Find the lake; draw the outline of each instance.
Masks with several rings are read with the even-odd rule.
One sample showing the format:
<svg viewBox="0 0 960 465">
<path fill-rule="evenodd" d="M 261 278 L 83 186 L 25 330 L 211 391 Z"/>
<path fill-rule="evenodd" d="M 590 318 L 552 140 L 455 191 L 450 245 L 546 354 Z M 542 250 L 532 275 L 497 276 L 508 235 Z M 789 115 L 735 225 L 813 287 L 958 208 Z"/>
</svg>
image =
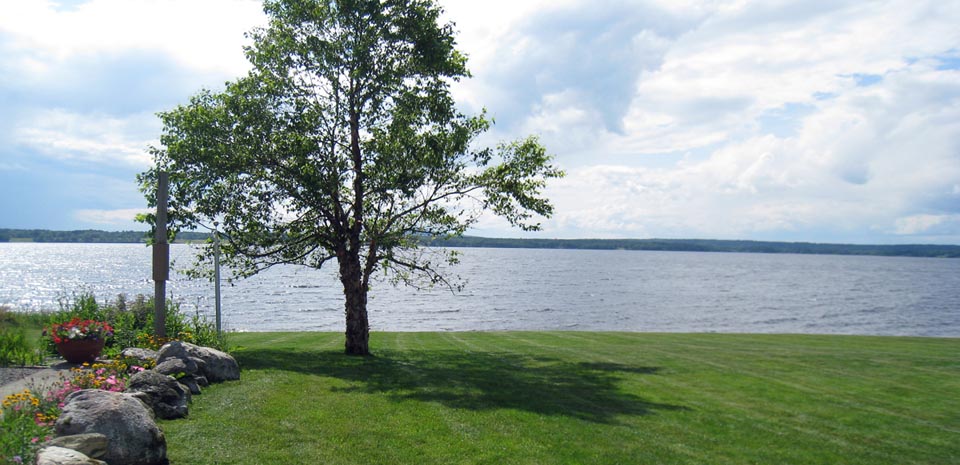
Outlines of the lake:
<svg viewBox="0 0 960 465">
<path fill-rule="evenodd" d="M 461 263 L 453 270 L 467 281 L 460 294 L 439 288 L 419 291 L 376 281 L 368 302 L 372 331 L 570 330 L 607 330 L 649 332 L 713 332 L 960 336 L 960 259 L 811 255 L 471 248 L 461 250 Z M 57 309 L 58 301 L 81 291 L 93 291 L 102 301 L 120 294 L 152 294 L 150 248 L 135 244 L 62 244 L 0 243 L 0 305 L 25 310 Z M 321 271 L 288 266 L 276 267 L 254 277 L 222 287 L 223 328 L 240 331 L 343 331 L 343 294 L 333 268 Z M 173 273 L 167 288 L 185 311 L 213 316 L 213 284 Z M 193 253 L 190 245 L 176 244 L 170 250 L 175 269 L 188 267 Z"/>
</svg>

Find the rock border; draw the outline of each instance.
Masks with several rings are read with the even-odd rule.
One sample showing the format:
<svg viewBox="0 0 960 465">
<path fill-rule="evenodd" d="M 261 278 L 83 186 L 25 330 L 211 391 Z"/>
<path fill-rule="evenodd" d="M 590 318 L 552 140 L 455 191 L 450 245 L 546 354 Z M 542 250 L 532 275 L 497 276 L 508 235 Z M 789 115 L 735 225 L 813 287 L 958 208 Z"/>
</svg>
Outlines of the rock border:
<svg viewBox="0 0 960 465">
<path fill-rule="evenodd" d="M 55 436 L 38 451 L 36 461 L 38 465 L 97 465 L 101 464 L 118 465 L 167 465 L 165 436 L 155 422 L 155 418 L 168 419 L 184 418 L 188 415 L 191 396 L 201 394 L 201 389 L 210 383 L 240 379 L 240 367 L 232 356 L 222 351 L 179 341 L 173 341 L 162 346 L 159 351 L 129 347 L 121 352 L 121 357 L 136 359 L 142 362 L 155 362 L 155 367 L 132 375 L 123 393 L 90 389 L 71 393 L 65 400 L 63 411 L 55 426 Z M 147 438 L 133 449 L 129 446 L 133 437 Z"/>
</svg>

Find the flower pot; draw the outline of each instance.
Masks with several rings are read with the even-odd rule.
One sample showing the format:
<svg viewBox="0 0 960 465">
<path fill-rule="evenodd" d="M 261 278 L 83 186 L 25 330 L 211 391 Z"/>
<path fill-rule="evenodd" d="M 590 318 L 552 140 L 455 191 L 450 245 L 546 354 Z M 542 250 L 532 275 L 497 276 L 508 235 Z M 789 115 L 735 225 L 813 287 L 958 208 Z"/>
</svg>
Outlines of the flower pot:
<svg viewBox="0 0 960 465">
<path fill-rule="evenodd" d="M 83 340 L 64 340 L 55 344 L 58 352 L 65 360 L 71 363 L 80 364 L 87 362 L 90 363 L 94 362 L 101 353 L 104 347 L 105 340 L 101 339 L 87 339 Z"/>
</svg>

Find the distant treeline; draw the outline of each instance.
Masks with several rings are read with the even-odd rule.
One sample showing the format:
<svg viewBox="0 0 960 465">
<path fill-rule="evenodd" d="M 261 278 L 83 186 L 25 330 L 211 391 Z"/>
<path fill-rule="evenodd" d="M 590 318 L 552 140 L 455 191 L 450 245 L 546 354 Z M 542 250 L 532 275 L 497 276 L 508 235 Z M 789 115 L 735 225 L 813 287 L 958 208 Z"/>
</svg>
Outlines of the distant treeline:
<svg viewBox="0 0 960 465">
<path fill-rule="evenodd" d="M 672 251 L 813 254 L 900 256 L 960 258 L 960 245 L 869 245 L 790 242 L 771 242 L 736 240 L 674 239 L 573 239 L 569 240 L 553 239 L 506 239 L 465 236 L 460 238 L 430 241 L 431 245 L 454 247 L 531 248 L 568 249 Z"/>
<path fill-rule="evenodd" d="M 32 230 L 22 229 L 0 229 L 0 242 L 28 242 L 51 243 L 145 243 L 149 234 L 145 231 L 112 231 L 90 230 L 57 231 L 36 229 Z M 204 241 L 209 235 L 205 233 L 184 232 L 177 235 L 177 241 Z"/>
<path fill-rule="evenodd" d="M 423 240 L 424 245 L 455 247 L 570 249 L 723 252 L 858 255 L 960 258 L 960 245 L 878 245 L 832 244 L 796 242 L 774 242 L 735 240 L 675 239 L 509 239 L 466 236 L 465 237 L 443 240 Z M 93 230 L 59 231 L 42 230 L 0 229 L 0 242 L 128 243 L 145 243 L 148 233 L 144 231 L 124 231 L 116 232 Z M 206 233 L 182 232 L 177 235 L 177 242 L 204 241 L 210 236 Z"/>
</svg>

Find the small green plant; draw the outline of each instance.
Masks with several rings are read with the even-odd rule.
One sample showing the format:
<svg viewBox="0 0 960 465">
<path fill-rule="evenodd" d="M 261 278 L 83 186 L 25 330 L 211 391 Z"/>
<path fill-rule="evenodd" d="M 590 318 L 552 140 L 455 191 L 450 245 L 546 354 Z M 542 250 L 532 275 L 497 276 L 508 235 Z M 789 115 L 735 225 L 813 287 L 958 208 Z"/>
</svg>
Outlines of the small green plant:
<svg viewBox="0 0 960 465">
<path fill-rule="evenodd" d="M 0 366 L 16 366 L 35 365 L 43 362 L 43 353 L 35 348 L 29 341 L 27 334 L 27 327 L 39 326 L 40 320 L 37 314 L 29 314 L 14 312 L 5 306 L 0 306 Z"/>
<path fill-rule="evenodd" d="M 10 328 L 0 328 L 0 366 L 17 366 L 36 365 L 42 363 L 44 358 L 42 352 L 34 348 L 25 335 L 25 331 L 21 328 Z"/>
<path fill-rule="evenodd" d="M 0 328 L 16 324 L 17 322 L 15 314 L 6 306 L 0 306 Z"/>
</svg>

